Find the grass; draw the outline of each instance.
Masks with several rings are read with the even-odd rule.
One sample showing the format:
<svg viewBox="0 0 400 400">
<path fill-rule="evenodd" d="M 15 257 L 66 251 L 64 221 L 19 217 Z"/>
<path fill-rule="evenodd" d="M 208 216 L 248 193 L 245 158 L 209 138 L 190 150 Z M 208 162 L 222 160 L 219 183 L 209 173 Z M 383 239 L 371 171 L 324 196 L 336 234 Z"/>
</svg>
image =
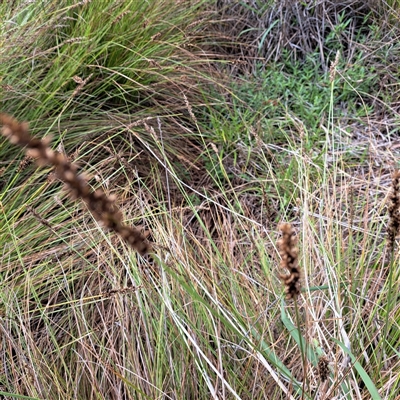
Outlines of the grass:
<svg viewBox="0 0 400 400">
<path fill-rule="evenodd" d="M 398 168 L 397 135 L 397 31 L 393 10 L 365 17 L 370 29 L 352 29 L 363 18 L 331 20 L 333 26 L 315 49 L 303 54 L 310 42 L 291 25 L 293 50 L 275 41 L 280 24 L 275 24 L 268 35 L 256 24 L 234 33 L 246 21 L 261 23 L 263 15 L 275 16 L 281 6 L 246 9 L 232 26 L 228 10 L 216 10 L 211 2 L 135 1 L 105 2 L 97 0 L 82 2 L 18 2 L 1 4 L 0 43 L 0 110 L 30 124 L 30 132 L 38 138 L 52 137 L 51 145 L 87 174 L 89 186 L 115 196 L 125 224 L 137 226 L 155 247 L 150 257 L 137 254 L 115 235 L 103 229 L 83 203 L 71 200 L 49 167 L 38 168 L 21 150 L 0 137 L 0 392 L 4 398 L 57 399 L 265 399 L 345 398 L 350 399 L 396 399 L 400 385 L 399 278 L 397 242 L 386 243 L 390 225 L 387 209 L 391 196 L 392 172 Z M 286 298 L 281 276 L 288 282 L 279 223 L 289 221 L 296 237 L 302 286 L 294 301 Z M 258 37 L 256 58 L 242 53 L 247 64 L 231 64 L 233 56 L 222 53 L 227 49 L 244 51 L 246 42 Z M 259 61 L 266 43 L 272 47 L 271 56 Z M 292 11 L 286 10 L 282 15 L 290 21 Z"/>
</svg>

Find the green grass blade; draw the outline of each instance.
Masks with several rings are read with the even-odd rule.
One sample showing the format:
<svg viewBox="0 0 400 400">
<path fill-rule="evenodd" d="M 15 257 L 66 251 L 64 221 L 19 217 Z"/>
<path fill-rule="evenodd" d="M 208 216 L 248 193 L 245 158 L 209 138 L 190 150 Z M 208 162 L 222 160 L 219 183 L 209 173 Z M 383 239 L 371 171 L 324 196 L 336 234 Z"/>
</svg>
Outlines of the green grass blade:
<svg viewBox="0 0 400 400">
<path fill-rule="evenodd" d="M 377 388 L 376 387 L 371 379 L 367 373 L 361 365 L 356 359 L 354 355 L 350 352 L 344 344 L 337 340 L 333 338 L 332 339 L 333 341 L 338 344 L 345 353 L 350 356 L 353 365 L 357 371 L 364 383 L 372 397 L 373 400 L 380 400 L 382 399 L 378 392 Z"/>
<path fill-rule="evenodd" d="M 35 397 L 26 396 L 17 394 L 7 393 L 9 392 L 4 392 L 0 391 L 0 395 L 5 396 L 6 396 L 18 399 L 36 400 L 42 400 L 42 399 Z"/>
</svg>

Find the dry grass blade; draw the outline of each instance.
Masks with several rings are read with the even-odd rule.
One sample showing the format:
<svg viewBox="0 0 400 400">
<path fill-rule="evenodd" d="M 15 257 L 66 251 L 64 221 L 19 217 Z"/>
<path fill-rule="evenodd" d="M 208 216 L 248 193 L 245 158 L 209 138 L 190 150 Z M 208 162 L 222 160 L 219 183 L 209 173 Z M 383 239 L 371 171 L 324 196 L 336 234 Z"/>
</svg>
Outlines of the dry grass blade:
<svg viewBox="0 0 400 400">
<path fill-rule="evenodd" d="M 21 123 L 12 117 L 6 114 L 0 113 L 0 124 L 3 125 L 2 130 L 2 134 L 12 143 L 26 148 L 27 155 L 35 159 L 38 165 L 49 165 L 54 167 L 56 176 L 63 181 L 70 191 L 73 198 L 81 198 L 86 204 L 96 219 L 109 229 L 114 231 L 120 236 L 134 249 L 142 255 L 151 251 L 151 245 L 147 242 L 145 238 L 136 228 L 127 226 L 122 223 L 122 215 L 115 203 L 115 199 L 111 196 L 107 196 L 102 190 L 97 190 L 93 192 L 84 176 L 78 174 L 78 169 L 76 165 L 69 162 L 66 156 L 59 152 L 54 151 L 50 148 L 48 138 L 43 140 L 32 138 L 29 133 L 27 123 Z"/>
</svg>

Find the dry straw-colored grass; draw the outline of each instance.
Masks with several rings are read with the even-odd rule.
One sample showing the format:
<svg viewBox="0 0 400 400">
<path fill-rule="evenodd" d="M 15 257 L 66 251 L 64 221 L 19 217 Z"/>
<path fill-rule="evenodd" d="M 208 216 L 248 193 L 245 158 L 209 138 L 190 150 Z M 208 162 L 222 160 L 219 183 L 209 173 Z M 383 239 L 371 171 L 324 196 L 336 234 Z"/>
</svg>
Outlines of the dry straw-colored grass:
<svg viewBox="0 0 400 400">
<path fill-rule="evenodd" d="M 267 171 L 269 167 L 263 156 L 270 148 L 267 142 L 253 148 L 250 162 L 228 168 L 236 177 L 231 187 L 218 187 L 197 163 L 188 182 L 193 193 L 201 187 L 199 203 L 184 202 L 174 160 L 179 159 L 186 167 L 198 159 L 203 150 L 197 142 L 186 143 L 176 129 L 155 117 L 133 122 L 114 110 L 111 117 L 126 128 L 131 146 L 127 149 L 115 139 L 116 147 L 101 145 L 103 153 L 91 152 L 89 156 L 103 176 L 112 176 L 114 163 L 130 177 L 136 172 L 129 161 L 135 148 L 135 167 L 142 168 L 152 184 L 139 188 L 154 213 L 149 215 L 158 242 L 169 250 L 160 274 L 143 267 L 138 274 L 128 255 L 120 251 L 115 239 L 89 242 L 81 240 L 92 233 L 87 225 L 68 236 L 69 219 L 62 233 L 66 243 L 54 245 L 51 236 L 43 249 L 25 253 L 21 234 L 21 260 L 1 257 L 7 269 L 7 286 L 2 334 L 6 338 L 5 357 L 13 392 L 43 398 L 206 398 L 235 398 L 227 389 L 230 384 L 241 398 L 293 398 L 295 391 L 286 376 L 264 361 L 271 349 L 290 371 L 293 378 L 301 381 L 306 374 L 310 396 L 318 396 L 314 389 L 323 384 L 327 395 L 319 394 L 319 398 L 339 398 L 341 381 L 350 381 L 360 393 L 353 398 L 371 398 L 365 388 L 356 388 L 360 382 L 342 362 L 343 355 L 332 340 L 350 338 L 353 352 L 383 393 L 393 393 L 390 374 L 398 370 L 398 361 L 394 357 L 377 372 L 373 353 L 382 348 L 380 328 L 369 318 L 381 309 L 386 272 L 377 268 L 383 256 L 378 244 L 384 237 L 376 221 L 380 221 L 382 199 L 386 193 L 388 173 L 365 178 L 360 167 L 349 179 L 348 170 L 337 169 L 338 179 L 334 176 L 322 184 L 310 180 L 308 156 L 295 148 L 292 153 L 299 161 L 298 187 L 303 188 L 296 214 L 278 215 L 283 195 L 274 192 L 275 174 L 264 176 L 268 195 L 257 195 L 261 180 L 245 182 L 238 177 L 244 170 Z M 81 197 L 99 221 L 106 214 L 106 227 L 122 219 L 111 197 L 90 197 L 76 166 L 49 148 L 48 143 L 25 136 L 28 152 L 47 165 L 58 159 L 57 177 L 65 181 L 76 198 Z M 280 310 L 281 288 L 276 279 L 275 223 L 277 219 L 291 220 L 296 227 L 297 236 L 289 224 L 281 225 L 283 234 L 278 243 L 281 256 L 281 266 L 290 273 L 282 276 L 289 297 L 298 297 Z M 60 223 L 42 204 L 33 204 L 21 219 L 36 218 L 55 237 Z M 196 122 L 192 88 L 172 103 L 166 97 L 160 102 L 177 114 L 186 106 L 187 121 Z M 129 198 L 133 182 L 120 173 L 109 185 L 123 188 L 118 196 L 137 210 L 137 200 Z M 153 139 L 163 143 L 161 148 L 151 149 L 161 164 L 153 168 L 136 145 Z M 8 124 L 5 128 L 10 140 L 19 141 L 28 127 L 3 114 Z M 305 362 L 306 344 L 312 352 L 316 342 L 325 349 L 311 369 Z M 295 329 L 283 325 L 281 311 L 291 312 L 296 305 L 300 313 Z M 303 349 L 293 340 L 296 331 L 304 335 Z M 296 2 L 287 1 L 286 17 L 288 21 Z M 142 136 L 132 134 L 130 127 L 143 125 Z M 273 58 L 283 47 L 276 46 L 267 54 Z M 289 37 L 294 45 L 298 38 L 280 35 L 282 45 Z M 381 154 L 386 147 L 371 145 Z M 170 94 L 171 83 L 166 82 L 165 93 Z M 305 284 L 300 297 L 300 276 Z M 170 158 L 171 150 L 178 152 L 176 158 Z M 268 39 L 277 39 L 273 29 Z M 74 215 L 70 226 L 78 226 Z M 318 2 L 319 8 L 331 4 Z M 233 15 L 239 4 L 230 8 Z M 375 136 L 371 135 L 366 140 L 369 144 Z M 139 236 L 139 243 L 149 245 Z"/>
<path fill-rule="evenodd" d="M 224 54 L 224 58 L 230 60 L 232 72 L 248 72 L 257 70 L 256 64 L 267 65 L 271 61 L 281 61 L 289 52 L 295 60 L 303 60 L 312 55 L 318 54 L 320 68 L 327 70 L 336 53 L 335 46 L 344 50 L 344 58 L 351 58 L 354 51 L 355 36 L 368 32 L 370 23 L 378 16 L 382 22 L 389 19 L 389 15 L 383 6 L 384 2 L 339 0 L 335 1 L 320 1 L 308 0 L 300 2 L 295 0 L 256 2 L 258 1 L 238 2 L 227 0 L 221 0 L 217 2 L 218 17 L 214 19 L 215 23 L 211 25 L 211 33 L 217 37 L 216 46 L 219 53 Z M 353 46 L 348 46 L 351 41 Z"/>
</svg>

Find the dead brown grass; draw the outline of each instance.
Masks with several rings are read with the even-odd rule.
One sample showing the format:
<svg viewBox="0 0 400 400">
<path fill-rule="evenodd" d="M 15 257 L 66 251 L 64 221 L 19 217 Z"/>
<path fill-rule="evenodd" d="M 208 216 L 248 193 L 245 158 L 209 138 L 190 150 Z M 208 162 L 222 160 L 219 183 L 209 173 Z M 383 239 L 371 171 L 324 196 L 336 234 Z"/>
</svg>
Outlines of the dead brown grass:
<svg viewBox="0 0 400 400">
<path fill-rule="evenodd" d="M 328 1 L 317 1 L 309 0 L 300 2 L 295 0 L 255 2 L 233 2 L 229 0 L 219 0 L 217 4 L 218 16 L 212 25 L 211 34 L 218 37 L 217 46 L 218 52 L 231 61 L 230 68 L 233 73 L 254 72 L 256 64 L 280 61 L 284 55 L 290 54 L 293 60 L 304 60 L 307 56 L 318 53 L 319 57 L 320 67 L 326 71 L 335 57 L 336 52 L 325 42 L 329 35 L 333 35 L 336 48 L 342 48 L 343 57 L 350 59 L 354 48 L 350 43 L 354 42 L 355 35 L 368 32 L 368 25 L 378 15 L 380 20 L 389 20 L 389 14 L 379 2 L 371 1 L 352 1 L 348 0 Z M 346 29 L 337 28 L 346 25 Z"/>
</svg>

